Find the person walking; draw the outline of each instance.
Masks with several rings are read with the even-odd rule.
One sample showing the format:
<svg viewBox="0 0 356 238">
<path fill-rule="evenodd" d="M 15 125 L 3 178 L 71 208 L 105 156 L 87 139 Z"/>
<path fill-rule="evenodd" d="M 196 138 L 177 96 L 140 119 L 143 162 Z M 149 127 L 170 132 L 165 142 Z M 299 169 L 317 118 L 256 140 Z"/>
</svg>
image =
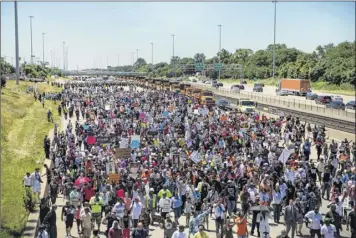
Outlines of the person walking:
<svg viewBox="0 0 356 238">
<path fill-rule="evenodd" d="M 292 231 L 291 238 L 294 238 L 295 236 L 297 221 L 297 209 L 294 204 L 294 202 L 293 200 L 289 200 L 289 204 L 290 205 L 286 206 L 284 213 L 284 219 L 286 226 L 286 231 L 288 236 L 290 231 L 291 229 Z"/>
</svg>

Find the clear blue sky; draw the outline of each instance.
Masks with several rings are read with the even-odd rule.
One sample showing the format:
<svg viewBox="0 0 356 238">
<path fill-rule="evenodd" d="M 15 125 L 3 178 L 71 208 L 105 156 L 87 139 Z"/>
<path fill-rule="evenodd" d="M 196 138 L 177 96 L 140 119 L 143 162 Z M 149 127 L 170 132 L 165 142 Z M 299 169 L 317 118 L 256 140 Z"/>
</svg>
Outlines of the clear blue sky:
<svg viewBox="0 0 356 238">
<path fill-rule="evenodd" d="M 20 49 L 20 57 L 30 60 L 30 38 L 29 15 L 33 15 L 33 42 L 34 54 L 42 59 L 42 32 L 46 32 L 45 41 L 45 60 L 51 62 L 51 49 L 63 63 L 62 42 L 67 41 L 69 69 L 76 69 L 78 64 L 80 69 L 93 67 L 96 60 L 96 67 L 106 67 L 107 56 L 111 65 L 118 65 L 118 55 L 120 55 L 120 65 L 131 63 L 130 52 L 135 52 L 139 48 L 139 57 L 145 58 L 147 62 L 151 63 L 151 42 L 154 42 L 154 63 L 168 61 L 172 55 L 172 40 L 171 33 L 175 34 L 175 55 L 182 57 L 191 57 L 198 52 L 204 53 L 208 58 L 217 54 L 219 37 L 217 24 L 222 24 L 222 48 L 232 51 L 238 48 L 249 48 L 253 50 L 263 49 L 273 42 L 273 20 L 274 4 L 267 2 L 245 3 L 210 3 L 206 2 L 176 3 L 141 3 L 137 2 L 127 3 L 59 3 L 28 3 L 18 2 Z M 311 52 L 319 45 L 355 40 L 355 3 L 349 2 L 283 2 L 277 4 L 277 27 L 276 42 L 286 44 L 306 52 Z M 1 44 L 2 56 L 8 56 L 7 61 L 11 63 L 11 57 L 15 57 L 14 3 L 3 2 L 1 15 L 2 25 Z"/>
</svg>

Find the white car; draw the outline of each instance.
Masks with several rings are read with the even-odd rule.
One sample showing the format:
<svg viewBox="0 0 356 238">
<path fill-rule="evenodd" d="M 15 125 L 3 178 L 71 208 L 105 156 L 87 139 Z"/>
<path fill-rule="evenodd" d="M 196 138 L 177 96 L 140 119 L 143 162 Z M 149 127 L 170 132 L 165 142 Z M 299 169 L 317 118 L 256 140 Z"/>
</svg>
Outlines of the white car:
<svg viewBox="0 0 356 238">
<path fill-rule="evenodd" d="M 336 101 L 343 102 L 343 98 L 340 96 L 330 96 L 332 97 L 332 101 Z"/>
</svg>

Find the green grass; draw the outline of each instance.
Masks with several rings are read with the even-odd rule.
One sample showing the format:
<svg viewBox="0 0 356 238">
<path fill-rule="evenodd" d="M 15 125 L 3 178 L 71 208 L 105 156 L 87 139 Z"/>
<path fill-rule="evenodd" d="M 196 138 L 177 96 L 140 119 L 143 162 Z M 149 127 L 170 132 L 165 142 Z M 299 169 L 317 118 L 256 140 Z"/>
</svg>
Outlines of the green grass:
<svg viewBox="0 0 356 238">
<path fill-rule="evenodd" d="M 57 113 L 57 105 L 49 101 L 45 101 L 44 109 L 39 101 L 35 102 L 32 93 L 25 93 L 28 86 L 33 85 L 33 83 L 20 81 L 20 85 L 16 85 L 15 81 L 8 81 L 5 88 L 2 89 L 1 102 L 1 122 L 2 172 L 2 195 L 1 199 L 2 211 L 2 216 L 1 225 L 8 233 L 10 238 L 22 233 L 27 220 L 27 214 L 23 205 L 23 201 L 24 189 L 22 183 L 22 179 L 28 171 L 32 173 L 36 167 L 43 168 L 42 164 L 37 164 L 38 161 L 43 162 L 45 157 L 43 147 L 43 137 L 48 134 L 49 130 L 53 128 L 54 124 L 47 122 L 47 112 L 50 108 L 54 115 L 55 122 L 59 124 L 60 120 Z M 38 88 L 39 92 L 50 91 L 60 91 L 61 89 L 57 87 L 52 87 L 46 83 L 38 83 Z M 7 237 L 0 233 L 1 237 Z"/>
<path fill-rule="evenodd" d="M 349 83 L 344 83 L 340 85 L 330 84 L 326 82 L 321 81 L 319 82 L 313 82 L 311 83 L 313 91 L 328 93 L 338 94 L 351 96 L 355 95 L 355 86 Z M 248 82 L 246 84 L 263 83 L 269 86 L 275 86 L 277 85 L 279 81 L 278 79 L 269 78 L 267 79 L 257 80 L 255 81 L 247 79 L 243 79 Z M 224 83 L 236 83 L 236 84 L 240 83 L 240 79 L 221 79 L 220 81 Z"/>
</svg>

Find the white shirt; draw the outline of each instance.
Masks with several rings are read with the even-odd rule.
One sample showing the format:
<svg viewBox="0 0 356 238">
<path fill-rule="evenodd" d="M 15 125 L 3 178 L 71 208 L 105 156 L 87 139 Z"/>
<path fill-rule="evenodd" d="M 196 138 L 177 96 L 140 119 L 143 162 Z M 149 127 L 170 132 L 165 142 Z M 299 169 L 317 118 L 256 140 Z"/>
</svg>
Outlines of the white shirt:
<svg viewBox="0 0 356 238">
<path fill-rule="evenodd" d="M 159 203 L 159 207 L 162 208 L 162 212 L 166 213 L 170 212 L 171 206 L 171 200 L 167 198 L 163 198 L 161 199 L 160 199 Z"/>
<path fill-rule="evenodd" d="M 132 206 L 132 212 L 131 210 L 132 219 L 139 219 L 140 215 L 141 215 L 141 211 L 143 206 L 141 202 L 136 203 L 135 201 Z"/>
<path fill-rule="evenodd" d="M 334 233 L 335 235 L 336 230 L 335 226 L 331 224 L 329 226 L 323 225 L 321 228 L 321 234 L 324 235 L 324 238 L 335 238 Z"/>
<path fill-rule="evenodd" d="M 250 195 L 250 198 L 253 203 L 255 203 L 256 198 L 256 194 L 258 193 L 257 189 L 255 187 L 253 188 L 248 188 L 248 190 L 247 190 Z"/>
<path fill-rule="evenodd" d="M 310 228 L 313 229 L 317 230 L 321 229 L 321 225 L 320 221 L 322 220 L 322 215 L 320 213 L 316 214 L 315 213 L 314 211 L 310 211 L 304 216 L 307 218 L 310 220 L 311 220 Z"/>
<path fill-rule="evenodd" d="M 24 184 L 24 186 L 31 186 L 31 176 L 28 177 L 27 175 L 23 178 Z"/>
<path fill-rule="evenodd" d="M 187 235 L 183 232 L 179 232 L 178 230 L 174 232 L 171 238 L 187 238 Z"/>
</svg>

